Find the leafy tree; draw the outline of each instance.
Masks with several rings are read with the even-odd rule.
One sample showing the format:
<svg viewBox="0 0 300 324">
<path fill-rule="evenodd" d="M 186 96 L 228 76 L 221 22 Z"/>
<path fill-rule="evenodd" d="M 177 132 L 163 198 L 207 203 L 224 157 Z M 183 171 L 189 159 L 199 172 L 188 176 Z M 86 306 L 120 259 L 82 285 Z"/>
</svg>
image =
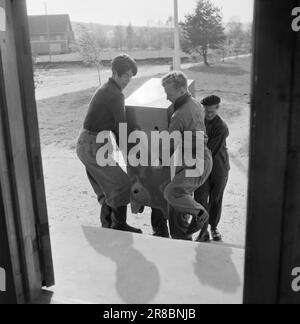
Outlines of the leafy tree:
<svg viewBox="0 0 300 324">
<path fill-rule="evenodd" d="M 208 49 L 218 49 L 223 45 L 226 38 L 223 27 L 221 10 L 208 0 L 199 0 L 194 13 L 186 16 L 185 21 L 181 23 L 182 31 L 182 49 L 186 52 L 190 54 L 194 52 L 201 54 L 206 65 L 209 65 L 208 60 Z"/>
<path fill-rule="evenodd" d="M 77 42 L 79 49 L 83 62 L 88 63 L 86 64 L 91 64 L 96 67 L 98 74 L 99 82 L 101 86 L 101 68 L 102 64 L 101 55 L 101 50 L 98 39 L 97 38 L 86 26 L 82 25 L 81 24 L 78 28 L 78 38 Z"/>
</svg>

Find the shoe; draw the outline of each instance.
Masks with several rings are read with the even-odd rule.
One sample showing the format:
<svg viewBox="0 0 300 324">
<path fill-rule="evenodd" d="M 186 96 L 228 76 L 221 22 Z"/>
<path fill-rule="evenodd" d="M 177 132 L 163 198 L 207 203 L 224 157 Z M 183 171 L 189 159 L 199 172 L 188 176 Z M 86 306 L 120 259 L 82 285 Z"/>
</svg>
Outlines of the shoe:
<svg viewBox="0 0 300 324">
<path fill-rule="evenodd" d="M 196 240 L 196 242 L 205 243 L 209 243 L 210 241 L 210 235 L 208 231 L 203 231 L 205 232 L 201 232 Z"/>
<path fill-rule="evenodd" d="M 118 224 L 114 225 L 114 223 L 111 228 L 111 229 L 119 231 L 134 233 L 139 234 L 143 234 L 142 230 L 131 226 L 126 223 L 124 224 Z"/>
<path fill-rule="evenodd" d="M 217 228 L 215 229 L 211 229 L 211 233 L 212 235 L 213 241 L 217 242 L 221 242 L 222 240 L 222 236 L 218 230 Z"/>
<path fill-rule="evenodd" d="M 127 206 L 123 206 L 121 207 L 112 209 L 112 222 L 111 229 L 121 231 L 134 233 L 141 234 L 143 233 L 142 230 L 138 229 L 127 224 Z"/>
<path fill-rule="evenodd" d="M 190 225 L 186 234 L 189 236 L 190 235 L 192 235 L 197 232 L 201 230 L 209 219 L 209 214 L 205 211 L 207 210 L 201 210 L 198 216 L 194 216 L 192 221 Z"/>
<path fill-rule="evenodd" d="M 152 208 L 151 219 L 151 223 L 153 231 L 153 236 L 158 237 L 166 238 L 170 238 L 169 230 L 168 226 L 168 222 L 163 213 L 161 210 L 154 208 Z"/>
<path fill-rule="evenodd" d="M 107 229 L 111 228 L 112 222 L 112 208 L 108 206 L 108 205 L 104 203 L 101 208 L 100 220 L 101 222 L 102 228 L 106 228 Z"/>
</svg>

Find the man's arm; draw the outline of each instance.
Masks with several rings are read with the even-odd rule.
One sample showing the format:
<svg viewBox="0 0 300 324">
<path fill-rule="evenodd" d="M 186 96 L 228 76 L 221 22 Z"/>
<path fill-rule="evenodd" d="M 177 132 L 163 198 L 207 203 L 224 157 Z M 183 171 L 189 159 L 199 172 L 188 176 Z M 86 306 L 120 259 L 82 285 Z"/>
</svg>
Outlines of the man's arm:
<svg viewBox="0 0 300 324">
<path fill-rule="evenodd" d="M 180 114 L 176 113 L 178 114 L 174 114 L 171 120 L 169 127 L 169 133 L 171 134 L 176 131 L 178 132 L 179 131 L 182 135 L 184 132 L 184 127 L 182 119 L 180 118 Z M 174 155 L 175 151 L 175 144 L 173 140 L 170 144 L 170 155 L 171 157 Z"/>
<path fill-rule="evenodd" d="M 119 136 L 119 124 L 122 123 L 127 123 L 127 120 L 125 110 L 125 100 L 123 95 L 119 95 L 114 97 L 110 100 L 109 105 L 113 115 L 115 125 L 114 129 L 114 133 L 118 136 Z"/>
<path fill-rule="evenodd" d="M 221 125 L 217 127 L 213 135 L 208 141 L 208 148 L 211 150 L 213 158 L 219 153 L 221 149 L 225 144 L 226 138 L 227 138 L 229 134 L 228 129 L 225 125 Z"/>
</svg>

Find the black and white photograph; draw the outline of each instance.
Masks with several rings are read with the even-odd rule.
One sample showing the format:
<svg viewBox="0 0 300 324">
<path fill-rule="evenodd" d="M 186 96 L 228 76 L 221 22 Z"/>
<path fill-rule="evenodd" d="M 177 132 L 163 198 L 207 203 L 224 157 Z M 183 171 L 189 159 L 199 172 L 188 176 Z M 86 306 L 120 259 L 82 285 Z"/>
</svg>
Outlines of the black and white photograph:
<svg viewBox="0 0 300 324">
<path fill-rule="evenodd" d="M 98 305 L 97 320 L 197 320 L 201 318 L 199 304 L 300 304 L 300 0 L 0 0 L 0 304 L 61 304 Z"/>
</svg>

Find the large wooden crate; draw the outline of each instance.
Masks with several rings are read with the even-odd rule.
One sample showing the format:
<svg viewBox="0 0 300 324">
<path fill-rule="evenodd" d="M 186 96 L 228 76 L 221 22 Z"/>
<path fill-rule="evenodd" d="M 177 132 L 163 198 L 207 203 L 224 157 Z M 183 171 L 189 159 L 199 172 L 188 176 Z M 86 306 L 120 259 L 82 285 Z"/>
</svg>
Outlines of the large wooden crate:
<svg viewBox="0 0 300 324">
<path fill-rule="evenodd" d="M 151 131 L 163 131 L 168 130 L 170 120 L 174 110 L 173 105 L 166 99 L 166 95 L 162 86 L 162 80 L 158 78 L 153 78 L 146 83 L 127 99 L 126 104 L 126 109 L 128 124 L 130 130 L 139 130 L 143 131 L 147 134 L 149 146 L 148 145 L 149 157 L 151 157 Z M 142 206 L 146 206 L 159 209 L 167 216 L 167 204 L 163 196 L 163 191 L 165 187 L 171 180 L 170 167 L 162 168 L 150 167 L 132 167 L 128 165 L 128 173 L 132 181 L 132 210 L 135 214 L 140 210 Z M 195 96 L 195 81 L 189 81 L 189 91 Z"/>
</svg>

